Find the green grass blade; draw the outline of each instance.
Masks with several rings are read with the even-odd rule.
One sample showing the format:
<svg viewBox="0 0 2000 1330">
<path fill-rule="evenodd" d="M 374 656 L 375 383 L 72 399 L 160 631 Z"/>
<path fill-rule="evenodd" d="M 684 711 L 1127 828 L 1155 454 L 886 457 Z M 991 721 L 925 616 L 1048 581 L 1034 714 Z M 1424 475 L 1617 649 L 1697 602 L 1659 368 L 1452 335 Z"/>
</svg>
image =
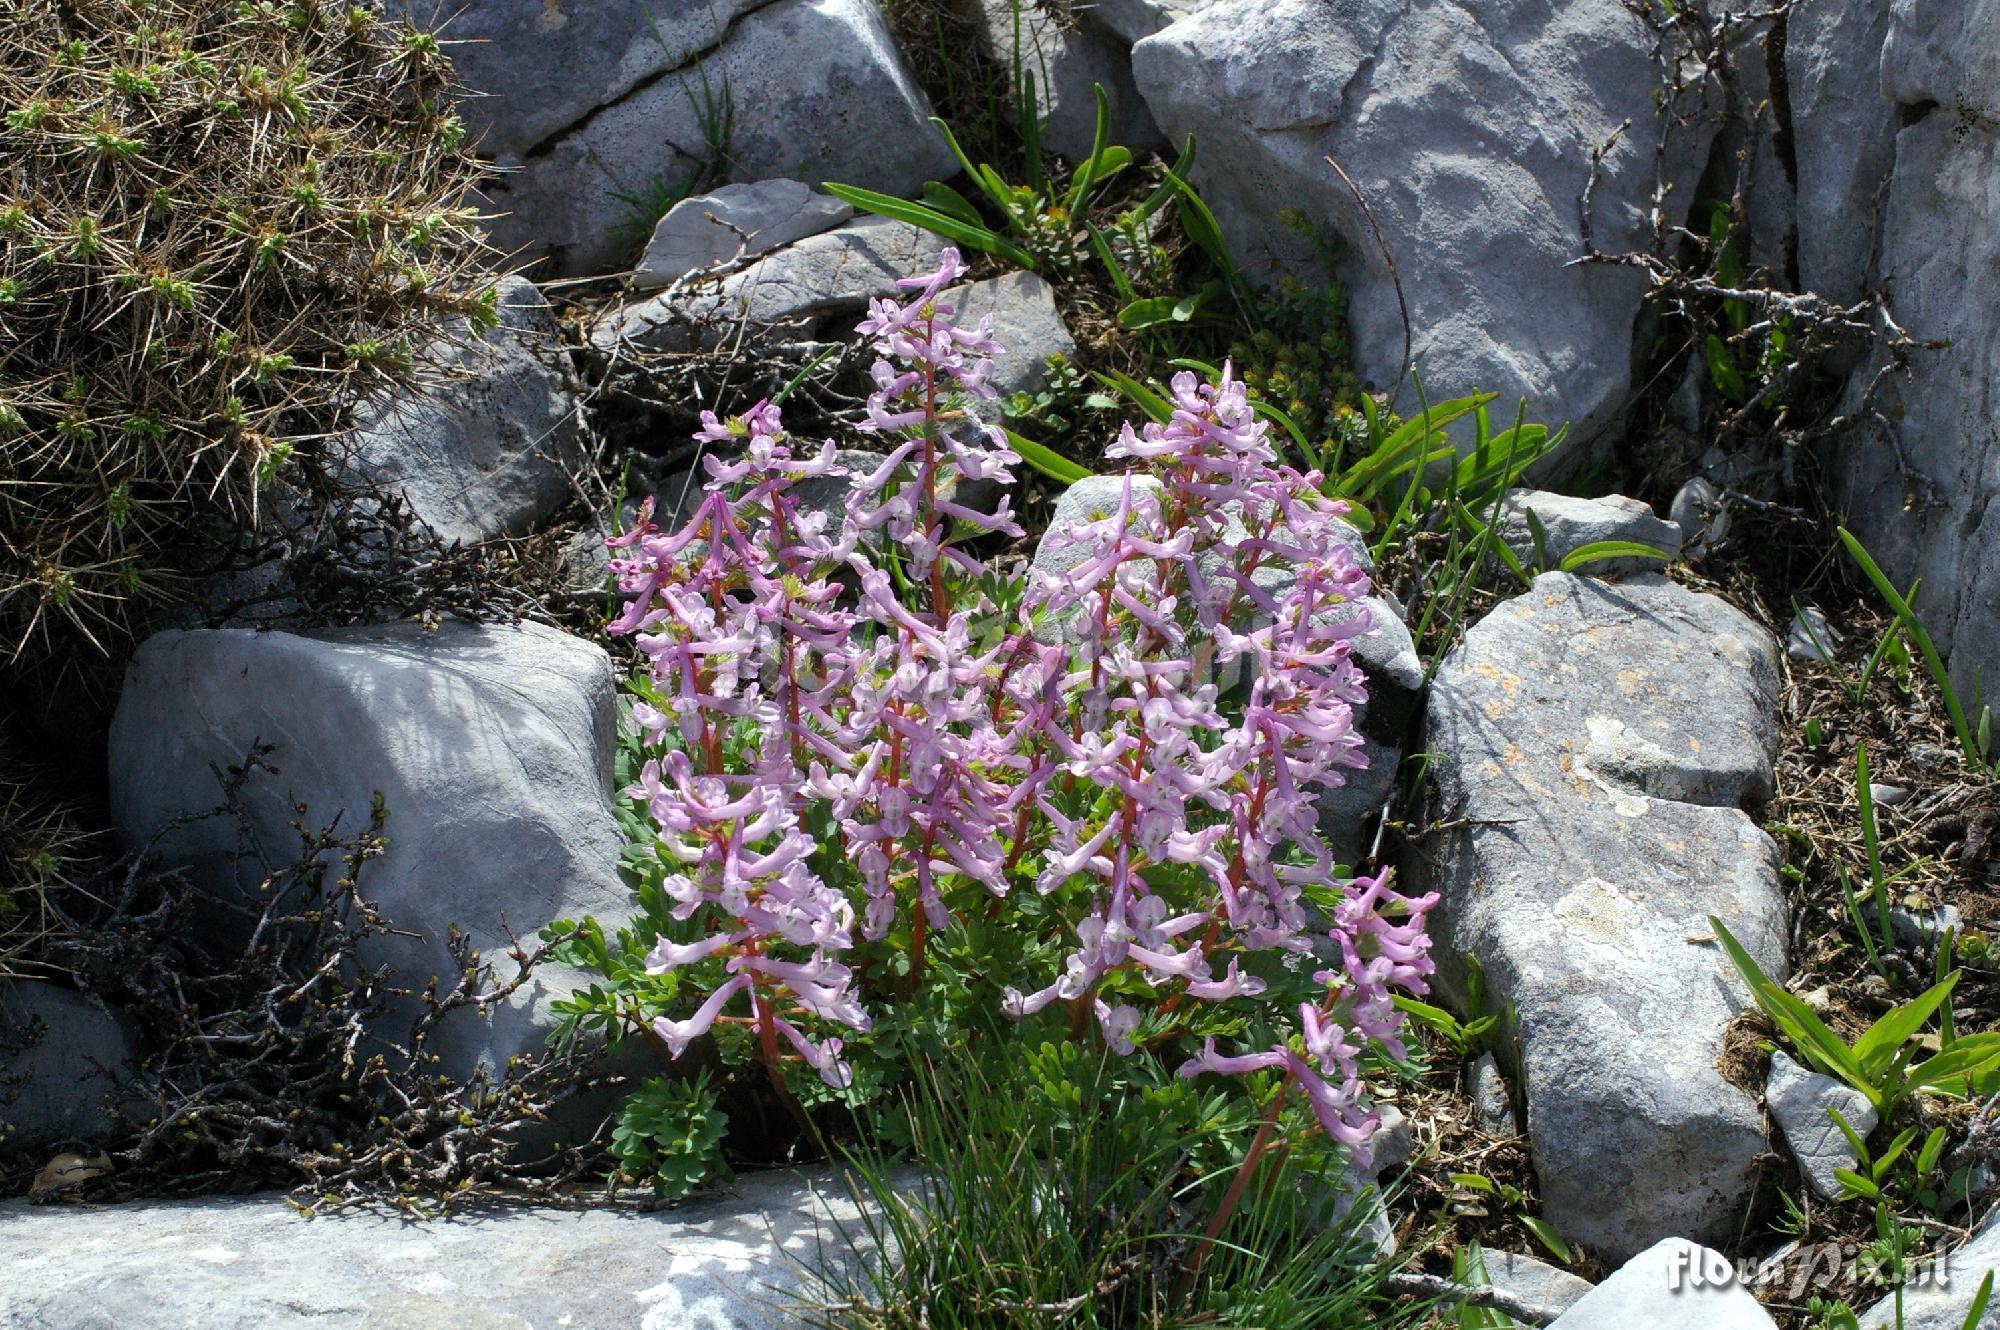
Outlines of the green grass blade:
<svg viewBox="0 0 2000 1330">
<path fill-rule="evenodd" d="M 1164 182 L 1175 191 L 1181 224 L 1188 237 L 1210 260 L 1231 286 L 1241 286 L 1241 280 L 1237 266 L 1229 252 L 1219 223 L 1210 208 L 1191 184 L 1179 174 L 1170 171 Z"/>
<path fill-rule="evenodd" d="M 1356 462 L 1342 477 L 1339 486 L 1340 492 L 1353 497 L 1374 498 L 1383 484 L 1396 475 L 1434 455 L 1431 443 L 1445 427 L 1494 399 L 1496 395 L 1488 393 L 1453 400 L 1422 409 L 1390 434 L 1365 457 Z M 1448 446 L 1447 456 L 1456 452 Z"/>
<path fill-rule="evenodd" d="M 972 162 L 963 150 L 948 124 L 940 118 L 931 117 L 930 122 L 943 136 L 950 150 L 966 175 L 987 194 L 1006 216 L 1013 217 L 1012 201 L 1003 190 L 996 192 L 988 179 Z"/>
<path fill-rule="evenodd" d="M 1299 451 L 1299 464 L 1296 468 L 1302 472 L 1311 470 L 1311 447 L 1302 429 L 1291 416 L 1267 400 L 1254 397 L 1248 400 L 1254 414 L 1278 425 L 1293 440 Z"/>
<path fill-rule="evenodd" d="M 1196 151 L 1194 136 L 1189 135 L 1180 156 L 1161 181 L 1142 203 L 1135 213 L 1136 221 L 1142 225 L 1147 222 L 1163 207 L 1176 196 L 1176 183 L 1185 181 L 1195 159 Z"/>
<path fill-rule="evenodd" d="M 1716 916 L 1708 920 L 1723 948 L 1755 998 L 1800 1050 L 1814 1061 L 1847 1080 L 1875 1100 L 1879 1092 L 1865 1076 L 1859 1061 L 1843 1040 L 1822 1022 L 1810 1008 L 1771 981 L 1754 959 Z"/>
<path fill-rule="evenodd" d="M 1091 246 L 1112 280 L 1121 301 L 1128 303 L 1138 298 L 1136 288 L 1117 257 L 1102 229 L 1094 224 L 1085 223 Z"/>
<path fill-rule="evenodd" d="M 1991 1301 L 1995 1286 L 1996 1272 L 1990 1269 L 1982 1280 L 1962 1324 L 1961 1330 L 1978 1330 L 1987 1307 Z"/>
<path fill-rule="evenodd" d="M 1173 407 L 1167 399 L 1154 389 L 1119 371 L 1093 371 L 1094 376 L 1102 383 L 1129 398 L 1150 420 L 1165 425 L 1171 418 Z"/>
<path fill-rule="evenodd" d="M 1066 211 L 1071 218 L 1077 218 L 1094 180 L 1097 167 L 1107 147 L 1109 122 L 1109 108 L 1108 97 L 1102 83 L 1094 84 L 1096 113 L 1092 147 L 1089 156 L 1079 169 L 1065 200 Z"/>
<path fill-rule="evenodd" d="M 957 218 L 969 225 L 984 227 L 985 222 L 975 206 L 961 193 L 950 186 L 937 181 L 927 181 L 922 188 L 920 201 L 938 211 Z"/>
<path fill-rule="evenodd" d="M 1872 970 L 1886 978 L 1881 953 L 1876 944 L 1872 930 L 1860 905 L 1858 897 L 1854 890 L 1851 877 L 1844 865 L 1837 865 L 1836 870 L 1847 908 Z"/>
<path fill-rule="evenodd" d="M 1865 741 L 1858 742 L 1856 750 L 1856 789 L 1873 899 L 1884 952 L 1893 949 L 1893 927 L 1890 917 L 1887 884 L 1884 877 Z"/>
<path fill-rule="evenodd" d="M 1891 607 L 1911 640 L 1916 643 L 1945 702 L 1957 736 L 1968 759 L 1976 763 L 1981 762 L 1977 739 L 1969 723 L 1935 644 L 1907 601 L 1903 598 L 1857 538 L 1842 526 L 1836 533 L 1864 573 Z"/>
</svg>

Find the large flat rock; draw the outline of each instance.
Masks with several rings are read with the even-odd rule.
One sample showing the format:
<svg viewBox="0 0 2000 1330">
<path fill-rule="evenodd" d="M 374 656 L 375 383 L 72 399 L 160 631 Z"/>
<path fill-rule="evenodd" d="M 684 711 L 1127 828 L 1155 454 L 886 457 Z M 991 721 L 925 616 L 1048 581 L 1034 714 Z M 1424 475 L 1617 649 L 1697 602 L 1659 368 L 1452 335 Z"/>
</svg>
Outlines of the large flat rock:
<svg viewBox="0 0 2000 1330">
<path fill-rule="evenodd" d="M 1490 1002 L 1518 1013 L 1517 1062 L 1546 1215 L 1564 1235 L 1621 1259 L 1675 1233 L 1716 1241 L 1735 1233 L 1766 1143 L 1756 1094 L 1728 1083 L 1717 1068 L 1725 1026 L 1749 1003 L 1707 921 L 1719 915 L 1775 978 L 1786 974 L 1784 905 L 1773 844 L 1739 806 L 1771 795 L 1778 671 L 1775 642 L 1732 606 L 1650 575 L 1618 585 L 1552 572 L 1478 623 L 1442 663 L 1431 688 L 1427 745 L 1437 756 L 1434 820 L 1448 828 L 1419 848 L 1411 867 L 1444 894 L 1432 925 L 1445 978 L 1468 952 L 1483 964 Z"/>
<path fill-rule="evenodd" d="M 739 269 L 607 311 L 591 329 L 592 344 L 608 355 L 624 347 L 644 351 L 680 351 L 723 339 L 741 322 L 756 333 L 806 337 L 822 327 L 830 335 L 846 338 L 872 298 L 898 296 L 898 280 L 936 269 L 946 241 L 911 224 L 874 216 L 867 216 L 768 253 Z"/>
<path fill-rule="evenodd" d="M 860 1212 L 830 1171 L 743 1175 L 725 1195 L 654 1213 L 492 1206 L 431 1223 L 372 1213 L 338 1213 L 305 1220 L 276 1195 L 142 1202 L 110 1207 L 31 1207 L 17 1200 L 0 1204 L 0 1326 L 10 1330 L 661 1330 L 764 1330 L 800 1324 L 791 1311 L 814 1272 L 840 1264 Z"/>
</svg>

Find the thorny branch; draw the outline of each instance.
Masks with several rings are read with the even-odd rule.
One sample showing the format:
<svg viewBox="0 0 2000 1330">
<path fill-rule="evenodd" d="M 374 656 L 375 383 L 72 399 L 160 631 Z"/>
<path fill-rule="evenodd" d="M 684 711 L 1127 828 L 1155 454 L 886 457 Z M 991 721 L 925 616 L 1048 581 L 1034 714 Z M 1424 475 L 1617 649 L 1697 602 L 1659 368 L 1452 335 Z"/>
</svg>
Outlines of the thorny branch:
<svg viewBox="0 0 2000 1330">
<path fill-rule="evenodd" d="M 313 829 L 296 806 L 297 857 L 274 862 L 251 834 L 243 790 L 255 773 L 276 774 L 262 745 L 221 773 L 221 806 L 171 823 L 102 891 L 106 906 L 89 918 L 69 918 L 56 955 L 84 990 L 117 1004 L 145 1035 L 146 1050 L 109 1108 L 121 1131 L 107 1149 L 113 1171 L 89 1184 L 110 1194 L 234 1191 L 272 1183 L 296 1189 L 300 1209 L 377 1203 L 428 1214 L 475 1192 L 509 1188 L 551 1196 L 583 1176 L 595 1163 L 584 1147 L 529 1149 L 521 1140 L 569 1099 L 621 1083 L 593 1067 L 594 1051 L 579 1044 L 515 1057 L 495 1073 L 479 1068 L 463 1079 L 440 1075 L 435 1039 L 447 1021 L 480 1021 L 527 985 L 566 937 L 527 946 L 508 931 L 506 978 L 455 929 L 447 941 L 453 969 L 415 993 L 393 986 L 388 968 L 367 959 L 374 939 L 403 935 L 362 892 L 364 869 L 382 853 L 387 812 L 377 800 L 365 828 L 343 835 L 338 823 Z M 234 821 L 242 863 L 259 879 L 243 905 L 208 898 L 154 865 L 163 839 L 211 818 Z M 388 1032 L 414 996 L 416 1012 L 402 1041 Z"/>
<path fill-rule="evenodd" d="M 1779 290 L 1780 275 L 1745 269 L 1730 245 L 1746 229 L 1769 102 L 1751 107 L 1741 85 L 1741 60 L 1754 43 L 1769 42 L 1791 15 L 1792 0 L 1740 11 L 1714 8 L 1705 0 L 1662 6 L 1654 0 L 1626 0 L 1626 7 L 1656 35 L 1653 58 L 1660 71 L 1662 130 L 1655 149 L 1655 178 L 1649 211 L 1650 239 L 1645 248 L 1607 252 L 1595 234 L 1595 200 L 1610 154 L 1631 127 L 1628 120 L 1593 149 L 1578 208 L 1582 253 L 1569 265 L 1604 264 L 1637 269 L 1649 280 L 1648 302 L 1686 332 L 1679 357 L 1714 341 L 1731 353 L 1742 351 L 1757 360 L 1759 383 L 1716 422 L 1709 441 L 1720 444 L 1757 419 L 1791 445 L 1834 436 L 1857 424 L 1873 428 L 1890 446 L 1901 472 L 1912 484 L 1936 488 L 1910 465 L 1896 429 L 1878 399 L 1890 376 L 1908 374 L 1914 351 L 1940 349 L 1944 342 L 1913 337 L 1898 322 L 1880 291 L 1847 304 L 1815 292 Z M 1684 223 L 1669 206 L 1683 138 L 1715 133 L 1735 161 L 1729 184 L 1729 238 L 1721 241 Z M 1834 351 L 1873 343 L 1883 357 L 1849 411 L 1800 422 L 1790 418 L 1796 404 L 1825 397 L 1803 392 Z"/>
</svg>

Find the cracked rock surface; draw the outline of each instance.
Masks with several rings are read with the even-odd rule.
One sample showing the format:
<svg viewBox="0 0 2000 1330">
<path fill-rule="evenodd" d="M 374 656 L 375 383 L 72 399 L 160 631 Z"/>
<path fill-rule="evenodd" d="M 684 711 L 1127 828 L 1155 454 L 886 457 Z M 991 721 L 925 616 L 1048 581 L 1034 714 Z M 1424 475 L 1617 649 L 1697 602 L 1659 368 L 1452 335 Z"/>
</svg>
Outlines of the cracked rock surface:
<svg viewBox="0 0 2000 1330">
<path fill-rule="evenodd" d="M 468 330 L 464 340 L 439 350 L 439 376 L 421 394 L 395 397 L 368 407 L 349 443 L 348 463 L 359 476 L 403 492 L 413 511 L 447 541 L 471 542 L 533 531 L 571 497 L 570 470 L 581 465 L 586 449 L 581 411 L 553 317 L 539 289 L 519 275 L 499 281 L 498 327 L 483 335 Z"/>
<path fill-rule="evenodd" d="M 496 242 L 542 261 L 537 277 L 609 271 L 631 262 L 654 218 L 642 216 L 639 201 L 724 155 L 738 179 L 789 176 L 815 185 L 829 179 L 903 195 L 956 169 L 876 5 L 869 0 L 670 0 L 648 6 L 664 21 L 656 38 L 643 5 L 594 0 L 502 0 L 469 9 L 452 51 L 469 85 L 488 95 L 481 148 L 509 170 L 490 189 Z M 714 143 L 725 99 L 729 111 L 727 143 Z"/>
<path fill-rule="evenodd" d="M 591 331 L 592 344 L 609 354 L 624 343 L 643 351 L 678 351 L 719 337 L 741 320 L 759 332 L 781 330 L 786 335 L 810 335 L 818 327 L 844 317 L 849 325 L 825 330 L 845 338 L 872 298 L 896 295 L 898 279 L 936 266 L 946 242 L 929 231 L 883 217 L 866 216 L 772 252 L 735 271 L 691 283 L 687 288 L 610 309 Z"/>
<path fill-rule="evenodd" d="M 1879 2 L 1817 0 L 1826 59 L 1854 61 L 1838 75 L 1851 87 L 1874 87 L 1878 63 L 1880 95 L 1859 106 L 1833 104 L 1842 116 L 1820 130 L 1822 157 L 1847 152 L 1872 171 L 1851 182 L 1847 195 L 1867 202 L 1860 215 L 1875 222 L 1876 262 L 1866 269 L 1869 233 L 1850 222 L 1801 227 L 1802 258 L 1816 245 L 1846 261 L 1835 277 L 1865 274 L 1867 288 L 1887 291 L 1895 320 L 1914 337 L 1948 343 L 1915 354 L 1909 372 L 1886 376 L 1874 411 L 1843 440 L 1841 498 L 1851 507 L 1849 524 L 1899 586 L 1923 578 L 1925 625 L 1950 662 L 1956 687 L 1971 696 L 1978 677 L 2000 678 L 2000 621 L 1993 588 L 2000 583 L 2000 510 L 1990 502 L 2000 487 L 2000 305 L 1985 297 L 2000 261 L 2000 31 L 1989 0 L 1898 0 L 1889 7 L 1878 62 L 1861 43 L 1882 27 Z M 1855 410 L 1884 357 L 1858 367 L 1841 410 Z"/>
<path fill-rule="evenodd" d="M 1808 1071 L 1781 1051 L 1773 1053 L 1765 1093 L 1766 1103 L 1793 1154 L 1802 1175 L 1821 1198 L 1838 1199 L 1844 1191 L 1835 1171 L 1855 1168 L 1858 1161 L 1853 1149 L 1827 1111 L 1836 1109 L 1855 1133 L 1865 1139 L 1879 1119 L 1863 1094 L 1832 1077 Z"/>
<path fill-rule="evenodd" d="M 1398 381 L 1405 330 L 1394 282 L 1367 220 L 1325 157 L 1337 158 L 1368 202 L 1398 263 L 1416 337 L 1413 351 L 1432 399 L 1491 390 L 1506 405 L 1525 395 L 1536 419 L 1569 424 L 1579 445 L 1614 427 L 1632 381 L 1634 324 L 1645 281 L 1631 268 L 1570 264 L 1584 249 L 1578 208 L 1592 149 L 1631 123 L 1604 161 L 1592 215 L 1595 242 L 1608 253 L 1642 245 L 1656 169 L 1654 38 L 1621 0 L 1514 6 L 1372 0 L 1217 0 L 1138 42 L 1133 51 L 1134 77 L 1170 143 L 1198 134 L 1195 180 L 1242 261 L 1258 274 L 1316 269 L 1309 233 L 1285 224 L 1274 201 L 1295 207 L 1347 242 L 1338 274 L 1350 290 L 1355 368 L 1364 381 L 1387 389 Z M 1662 166 L 1678 190 L 1691 190 L 1707 147 L 1703 131 L 1687 135 Z"/>
<path fill-rule="evenodd" d="M 1437 775 L 1436 834 L 1417 843 L 1409 870 L 1442 893 L 1432 930 L 1447 988 L 1458 983 L 1453 963 L 1470 952 L 1483 964 L 1489 998 L 1518 1012 L 1517 1068 L 1546 1215 L 1564 1235 L 1622 1259 L 1672 1234 L 1719 1241 L 1734 1235 L 1766 1142 L 1756 1092 L 1730 1083 L 1718 1068 L 1725 1028 L 1750 1002 L 1707 924 L 1718 915 L 1775 979 L 1786 975 L 1784 898 L 1777 881 L 1777 849 L 1742 809 L 1771 795 L 1779 667 L 1771 636 L 1723 601 L 1649 575 L 1618 585 L 1552 572 L 1478 623 L 1440 665 L 1426 713 Z"/>
</svg>

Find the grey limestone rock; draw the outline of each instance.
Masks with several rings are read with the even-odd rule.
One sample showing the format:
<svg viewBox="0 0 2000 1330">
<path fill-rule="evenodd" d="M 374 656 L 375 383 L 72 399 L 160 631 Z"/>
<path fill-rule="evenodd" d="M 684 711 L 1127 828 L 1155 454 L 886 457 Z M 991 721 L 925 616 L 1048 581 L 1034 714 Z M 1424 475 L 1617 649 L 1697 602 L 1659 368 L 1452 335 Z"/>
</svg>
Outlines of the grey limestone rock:
<svg viewBox="0 0 2000 1330">
<path fill-rule="evenodd" d="M 67 1144 L 86 1144 L 106 1134 L 113 1124 L 106 1102 L 126 1080 L 135 1045 L 129 1022 L 100 1002 L 75 991 L 37 980 L 0 980 L 0 1153 L 35 1153 Z"/>
<path fill-rule="evenodd" d="M 1517 1066 L 1546 1215 L 1564 1235 L 1622 1258 L 1676 1233 L 1718 1238 L 1734 1233 L 1766 1145 L 1756 1097 L 1724 1080 L 1716 1065 L 1725 1029 L 1749 1001 L 1707 922 L 1718 915 L 1773 977 L 1786 974 L 1785 911 L 1774 846 L 1742 808 L 1771 795 L 1779 666 L 1771 637 L 1730 605 L 1652 576 L 1615 584 L 1553 572 L 1476 624 L 1440 665 L 1429 696 L 1427 746 L 1435 755 L 1435 819 L 1457 824 L 1411 860 L 1410 871 L 1443 894 L 1431 926 L 1447 992 L 1463 983 L 1453 959 L 1470 953 L 1482 964 L 1489 1002 L 1516 1009 L 1519 1046 L 1502 1053 Z"/>
<path fill-rule="evenodd" d="M 739 270 L 607 312 L 590 333 L 593 344 L 607 353 L 625 342 L 640 350 L 675 351 L 718 341 L 741 321 L 760 332 L 775 331 L 795 337 L 844 319 L 848 326 L 829 326 L 828 331 L 847 336 L 871 298 L 896 295 L 898 279 L 935 268 L 946 242 L 933 234 L 906 223 L 870 216 L 804 239 L 766 255 Z"/>
<path fill-rule="evenodd" d="M 419 395 L 393 397 L 369 409 L 342 451 L 354 474 L 403 492 L 414 512 L 447 540 L 473 542 L 505 534 L 524 534 L 554 513 L 570 496 L 569 468 L 581 465 L 585 445 L 581 411 L 552 316 L 535 285 L 516 276 L 500 280 L 498 326 L 484 335 L 468 331 L 462 344 L 438 348 L 436 374 Z"/>
<path fill-rule="evenodd" d="M 836 1268 L 865 1240 L 857 1208 L 830 1169 L 740 1175 L 726 1194 L 655 1212 L 494 1206 L 424 1223 L 367 1211 L 341 1211 L 304 1220 L 277 1195 L 226 1196 L 84 1208 L 0 1205 L 0 1326 L 37 1330 L 539 1330 L 545 1327 L 628 1327 L 632 1330 L 774 1330 L 799 1323 L 790 1308 L 812 1293 L 816 1271 Z"/>
<path fill-rule="evenodd" d="M 1499 537 L 1530 571 L 1537 567 L 1538 552 L 1527 514 L 1531 512 L 1542 527 L 1546 567 L 1558 567 L 1571 553 L 1600 542 L 1628 542 L 1650 546 L 1671 557 L 1679 553 L 1682 533 L 1676 524 L 1658 518 L 1646 502 L 1617 494 L 1598 498 L 1581 498 L 1535 490 L 1517 490 L 1508 495 L 1501 505 Z M 1628 573 L 1658 571 L 1666 560 L 1640 555 L 1623 555 L 1591 562 L 1578 570 L 1592 576 L 1616 576 Z"/>
<path fill-rule="evenodd" d="M 1776 1330 L 1776 1324 L 1750 1291 L 1734 1280 L 1735 1264 L 1715 1252 L 1681 1238 L 1666 1238 L 1629 1258 L 1618 1270 L 1569 1307 L 1551 1326 L 1551 1330 L 1713 1330 Z M 1728 1271 L 1731 1277 L 1710 1281 L 1699 1274 L 1703 1267 Z"/>
<path fill-rule="evenodd" d="M 1781 1051 L 1773 1054 L 1765 1089 L 1766 1104 L 1784 1136 L 1805 1179 L 1822 1198 L 1839 1198 L 1843 1189 L 1834 1172 L 1838 1169 L 1854 1169 L 1856 1154 L 1826 1110 L 1837 1110 L 1855 1133 L 1865 1139 L 1878 1120 L 1864 1095 L 1832 1077 L 1808 1071 Z"/>
<path fill-rule="evenodd" d="M 788 176 L 814 184 L 833 179 L 901 195 L 953 172 L 954 164 L 873 0 L 734 0 L 710 7 L 701 0 L 669 0 L 674 23 L 663 46 L 648 29 L 645 10 L 663 5 L 545 0 L 533 7 L 569 20 L 545 34 L 517 11 L 532 8 L 528 0 L 496 7 L 510 21 L 467 70 L 473 88 L 501 95 L 485 145 L 509 171 L 488 187 L 500 246 L 544 260 L 551 276 L 609 271 L 628 263 L 639 239 L 629 232 L 639 198 L 691 175 L 724 153 L 732 173 L 749 180 Z M 546 95 L 547 112 L 530 110 L 514 88 L 564 80 L 572 68 L 550 58 L 565 42 L 620 52 L 617 76 L 586 68 L 576 93 L 559 89 Z M 726 143 L 712 143 L 725 100 L 728 108 Z M 499 17 L 466 27 L 469 34 Z"/>
<path fill-rule="evenodd" d="M 655 227 L 632 280 L 635 290 L 659 290 L 682 278 L 736 258 L 750 258 L 837 226 L 854 215 L 852 206 L 831 195 L 821 193 L 799 181 L 781 178 L 729 185 L 677 202 Z"/>
<path fill-rule="evenodd" d="M 1655 38 L 1621 0 L 1512 8 L 1453 3 L 1411 5 L 1398 0 L 1219 0 L 1139 41 L 1133 50 L 1134 77 L 1171 143 L 1198 134 L 1195 180 L 1243 262 L 1254 274 L 1318 271 L 1312 227 L 1329 229 L 1346 243 L 1338 275 L 1348 285 L 1358 372 L 1377 389 L 1396 390 L 1405 328 L 1397 291 L 1367 218 L 1325 159 L 1331 154 L 1353 178 L 1398 262 L 1416 336 L 1414 361 L 1433 400 L 1481 389 L 1496 392 L 1507 411 L 1520 396 L 1551 426 L 1568 422 L 1578 446 L 1615 429 L 1631 385 L 1634 328 L 1645 281 L 1633 268 L 1570 262 L 1583 252 L 1579 205 L 1593 149 L 1629 126 L 1605 156 L 1593 197 L 1595 242 L 1607 252 L 1645 246 L 1658 164 L 1680 192 L 1692 189 L 1706 153 L 1705 130 L 1688 134 L 1657 164 Z M 1289 225 L 1286 204 L 1309 224 Z"/>
</svg>

